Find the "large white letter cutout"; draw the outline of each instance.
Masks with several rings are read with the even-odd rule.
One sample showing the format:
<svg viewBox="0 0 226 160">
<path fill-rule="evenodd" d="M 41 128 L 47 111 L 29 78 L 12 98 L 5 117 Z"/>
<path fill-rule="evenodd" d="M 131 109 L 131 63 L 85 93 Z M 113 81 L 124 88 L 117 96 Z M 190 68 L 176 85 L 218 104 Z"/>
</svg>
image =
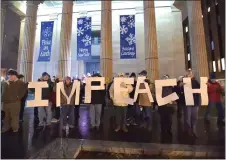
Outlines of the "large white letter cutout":
<svg viewBox="0 0 226 160">
<path fill-rule="evenodd" d="M 149 83 L 144 82 L 145 78 L 146 77 L 138 77 L 136 87 L 134 98 L 134 101 L 135 103 L 138 97 L 139 92 L 140 93 L 144 93 L 148 94 L 148 97 L 150 102 L 154 102 L 153 97 L 151 93 L 150 88 L 148 84 Z M 144 83 L 145 87 L 145 89 L 140 89 L 140 84 L 143 83 Z"/>
<path fill-rule="evenodd" d="M 34 96 L 34 100 L 28 100 L 27 103 L 27 107 L 42 107 L 49 106 L 49 101 L 47 100 L 42 100 L 42 88 L 48 88 L 48 83 L 46 82 L 29 82 L 28 87 L 29 88 L 34 88 L 35 90 Z"/>
<path fill-rule="evenodd" d="M 200 77 L 200 89 L 192 89 L 191 80 L 191 78 L 183 78 L 183 82 L 185 83 L 184 87 L 184 91 L 186 103 L 186 105 L 194 105 L 194 102 L 193 93 L 200 93 L 201 95 L 201 105 L 208 105 L 208 99 L 207 84 L 206 84 L 208 80 L 208 78 L 206 77 Z"/>
<path fill-rule="evenodd" d="M 179 99 L 179 98 L 175 92 L 163 98 L 162 95 L 163 87 L 166 86 L 173 86 L 177 85 L 176 79 L 168 79 L 166 80 L 155 80 L 156 92 L 156 97 L 158 105 L 159 106 L 165 105 L 166 104 L 171 103 L 171 102 L 176 100 Z"/>
<path fill-rule="evenodd" d="M 122 83 L 127 84 L 134 84 L 134 78 L 127 78 L 117 77 L 115 78 L 114 79 L 114 97 L 118 102 L 123 103 L 132 104 L 130 105 L 134 104 L 134 100 L 128 97 L 129 98 L 125 98 L 121 97 L 121 94 L 119 93 L 126 91 L 124 92 L 128 92 L 128 88 L 125 88 L 121 87 L 121 85 Z"/>
<path fill-rule="evenodd" d="M 104 90 L 105 88 L 104 83 L 105 85 L 105 77 L 89 77 L 87 78 L 86 79 L 85 94 L 85 101 L 83 102 L 87 103 L 91 103 L 91 90 Z M 92 86 L 91 83 L 94 82 L 100 82 L 100 86 Z M 101 97 L 104 98 L 106 97 Z"/>
<path fill-rule="evenodd" d="M 67 104 L 70 104 L 71 99 L 76 89 L 75 101 L 75 105 L 79 105 L 80 89 L 80 82 L 78 80 L 74 80 L 72 89 L 70 94 L 69 97 L 67 95 L 65 91 L 63 82 L 61 82 L 57 83 L 57 88 L 56 93 L 57 91 L 56 95 L 57 94 L 56 96 L 57 100 L 56 98 L 57 103 L 57 107 L 60 107 L 61 105 L 61 98 L 60 96 L 62 91 L 63 96 L 65 96 L 67 100 Z"/>
</svg>

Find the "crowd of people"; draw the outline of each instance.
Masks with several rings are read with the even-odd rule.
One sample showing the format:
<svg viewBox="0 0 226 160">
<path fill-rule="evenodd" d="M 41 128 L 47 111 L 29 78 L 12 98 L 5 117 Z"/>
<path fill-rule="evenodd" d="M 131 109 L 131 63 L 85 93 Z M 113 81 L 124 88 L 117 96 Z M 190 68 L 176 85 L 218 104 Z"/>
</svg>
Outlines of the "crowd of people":
<svg viewBox="0 0 226 160">
<path fill-rule="evenodd" d="M 145 77 L 145 81 L 148 85 L 154 99 L 153 103 L 149 101 L 149 96 L 145 93 L 139 93 L 137 100 L 133 105 L 129 105 L 120 101 L 114 97 L 114 79 L 109 83 L 107 85 L 105 90 L 95 90 L 91 91 L 91 103 L 87 105 L 89 109 L 90 127 L 91 131 L 100 129 L 101 119 L 104 113 L 103 107 L 107 105 L 114 106 L 115 110 L 115 126 L 114 131 L 118 133 L 121 129 L 124 132 L 128 132 L 127 126 L 131 125 L 138 126 L 145 128 L 150 132 L 152 131 L 152 118 L 153 110 L 158 112 L 160 116 L 161 131 L 161 135 L 168 134 L 172 135 L 172 116 L 177 109 L 177 118 L 180 119 L 183 117 L 185 133 L 192 137 L 197 138 L 196 127 L 198 117 L 198 113 L 201 103 L 200 94 L 197 93 L 193 94 L 194 100 L 194 106 L 186 106 L 185 99 L 183 77 L 191 77 L 192 89 L 199 89 L 200 85 L 194 76 L 194 74 L 190 69 L 185 76 L 180 76 L 177 80 L 177 85 L 173 86 L 163 87 L 162 97 L 166 97 L 174 92 L 178 95 L 179 99 L 163 106 L 158 106 L 155 97 L 155 86 L 152 80 L 148 78 L 146 69 L 137 74 L 140 77 Z M 47 81 L 49 88 L 42 88 L 42 100 L 49 100 L 49 106 L 43 107 L 34 107 L 34 115 L 35 119 L 38 123 L 37 130 L 47 126 L 50 127 L 52 123 L 57 123 L 61 121 L 63 126 L 62 130 L 66 130 L 66 127 L 75 128 L 79 119 L 79 109 L 85 95 L 86 78 L 93 77 L 101 77 L 101 75 L 97 73 L 92 75 L 88 74 L 81 79 L 77 77 L 70 78 L 72 77 L 67 76 L 62 79 L 54 76 L 52 80 L 48 73 L 44 72 L 38 81 Z M 19 126 L 19 121 L 23 122 L 23 114 L 26 100 L 29 92 L 34 94 L 34 89 L 28 89 L 28 83 L 23 82 L 23 75 L 18 74 L 16 70 L 10 70 L 7 72 L 8 80 L 1 81 L 2 89 L 1 93 L 2 99 L 2 116 L 3 120 L 2 133 L 10 130 L 11 128 L 13 132 L 18 132 Z M 211 108 L 216 107 L 218 116 L 217 124 L 220 126 L 224 126 L 224 109 L 223 102 L 224 88 L 217 82 L 214 74 L 211 75 L 207 83 L 208 88 L 209 104 L 206 109 L 205 116 L 205 122 L 209 124 L 210 118 L 210 112 Z M 120 94 L 120 98 L 134 98 L 137 77 L 135 73 L 131 73 L 129 77 L 134 78 L 135 83 L 132 85 L 121 83 L 121 87 L 125 89 Z M 68 97 L 72 90 L 74 80 L 80 80 L 80 104 L 75 106 L 75 101 L 76 91 L 72 96 L 70 103 L 67 103 L 67 99 L 64 95 L 65 93 Z M 64 91 L 61 91 L 61 107 L 56 107 L 56 84 L 63 81 L 64 87 Z M 117 77 L 126 77 L 125 73 L 120 73 Z M 164 75 L 161 79 L 170 79 L 169 75 Z M 146 88 L 144 83 L 140 85 L 140 89 Z M 100 85 L 99 82 L 92 82 L 92 85 Z"/>
</svg>

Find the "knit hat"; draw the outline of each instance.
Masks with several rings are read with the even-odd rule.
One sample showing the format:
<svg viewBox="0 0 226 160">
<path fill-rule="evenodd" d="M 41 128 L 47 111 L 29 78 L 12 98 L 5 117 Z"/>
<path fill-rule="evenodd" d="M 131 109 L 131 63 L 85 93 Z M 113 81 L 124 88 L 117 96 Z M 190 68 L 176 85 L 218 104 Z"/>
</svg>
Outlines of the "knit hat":
<svg viewBox="0 0 226 160">
<path fill-rule="evenodd" d="M 213 71 L 210 75 L 210 79 L 216 79 L 216 76 L 214 72 Z"/>
<path fill-rule="evenodd" d="M 179 76 L 177 80 L 178 81 L 182 81 L 184 77 L 185 76 Z"/>
<path fill-rule="evenodd" d="M 47 72 L 43 72 L 42 75 L 43 78 L 44 76 L 49 75 Z"/>
<path fill-rule="evenodd" d="M 71 77 L 67 76 L 66 75 L 65 80 L 70 80 L 71 82 Z"/>
<path fill-rule="evenodd" d="M 123 73 L 119 73 L 118 77 L 119 76 L 120 77 L 124 77 L 126 75 Z"/>
<path fill-rule="evenodd" d="M 144 70 L 140 72 L 139 75 L 142 75 L 147 76 L 147 72 L 148 71 Z"/>
<path fill-rule="evenodd" d="M 134 72 L 132 73 L 131 74 L 129 77 L 136 77 L 136 75 Z"/>
<path fill-rule="evenodd" d="M 17 71 L 13 69 L 9 69 L 7 73 L 7 75 L 13 75 L 18 76 L 18 75 Z"/>
</svg>

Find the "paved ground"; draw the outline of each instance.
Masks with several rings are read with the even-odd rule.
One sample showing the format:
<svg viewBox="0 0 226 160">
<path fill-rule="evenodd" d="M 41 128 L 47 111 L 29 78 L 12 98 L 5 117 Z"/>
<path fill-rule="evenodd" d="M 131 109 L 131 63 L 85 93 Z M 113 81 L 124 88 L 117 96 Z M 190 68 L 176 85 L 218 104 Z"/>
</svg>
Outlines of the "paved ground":
<svg viewBox="0 0 226 160">
<path fill-rule="evenodd" d="M 202 145 L 206 145 L 223 146 L 224 148 L 225 142 L 225 135 L 224 128 L 219 129 L 216 125 L 216 117 L 212 117 L 210 125 L 204 125 L 203 118 L 204 108 L 200 108 L 200 114 L 197 127 L 198 139 L 193 141 L 184 136 L 182 129 L 183 124 L 181 120 L 177 120 L 176 114 L 174 115 L 173 122 L 173 135 L 172 139 L 168 137 L 161 137 L 160 135 L 159 117 L 158 113 L 154 112 L 153 115 L 153 131 L 150 133 L 138 127 L 129 127 L 129 133 L 115 133 L 113 130 L 113 125 L 114 125 L 112 117 L 114 111 L 113 107 L 105 108 L 103 117 L 102 122 L 101 131 L 97 132 L 89 132 L 89 118 L 88 113 L 87 106 L 85 106 L 80 108 L 80 117 L 78 127 L 70 131 L 68 138 L 81 139 L 101 140 L 116 141 L 138 142 L 151 143 L 164 143 Z M 57 138 L 65 137 L 65 134 L 60 134 L 59 124 L 53 124 L 51 128 L 47 128 L 43 131 L 38 132 L 34 130 L 35 125 L 34 121 L 33 112 L 33 108 L 26 108 L 25 113 L 24 121 L 22 125 L 22 129 L 17 133 L 6 133 L 2 134 L 1 139 L 1 158 L 26 158 L 31 156 L 39 150 Z"/>
</svg>

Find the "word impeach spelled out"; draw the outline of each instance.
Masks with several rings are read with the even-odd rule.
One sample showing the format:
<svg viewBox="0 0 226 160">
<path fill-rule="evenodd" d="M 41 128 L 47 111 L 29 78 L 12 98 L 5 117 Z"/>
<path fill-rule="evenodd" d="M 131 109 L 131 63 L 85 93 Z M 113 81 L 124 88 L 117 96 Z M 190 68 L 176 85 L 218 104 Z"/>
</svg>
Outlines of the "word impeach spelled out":
<svg viewBox="0 0 226 160">
<path fill-rule="evenodd" d="M 138 77 L 136 86 L 134 99 L 128 98 L 123 99 L 120 95 L 121 92 L 126 91 L 127 88 L 120 87 L 122 82 L 128 85 L 134 84 L 134 78 L 126 78 L 118 77 L 114 79 L 114 99 L 121 102 L 129 104 L 133 104 L 136 100 L 138 98 L 138 94 L 143 93 L 147 94 L 150 102 L 154 102 L 153 95 L 152 97 L 151 91 L 148 85 L 145 81 L 145 77 Z M 200 89 L 192 89 L 191 82 L 191 78 L 183 78 L 184 86 L 184 93 L 187 107 L 189 105 L 194 105 L 194 101 L 193 96 L 194 93 L 199 93 L 201 96 L 201 105 L 208 105 L 208 100 L 207 85 L 208 77 L 200 77 Z M 171 103 L 179 98 L 175 92 L 165 97 L 162 97 L 162 93 L 163 87 L 170 86 L 176 86 L 177 84 L 176 79 L 168 79 L 166 80 L 155 80 L 155 93 L 158 106 L 167 105 L 165 104 Z M 48 100 L 42 100 L 42 88 L 48 88 L 47 82 L 29 82 L 28 88 L 35 88 L 34 100 L 27 101 L 27 106 L 30 107 L 38 107 L 38 106 L 42 107 L 50 105 Z M 79 104 L 80 88 L 80 81 L 74 80 L 72 90 L 69 96 L 67 96 L 64 87 L 63 82 L 57 83 L 56 99 L 58 108 L 60 106 L 61 94 L 66 97 L 68 105 L 72 97 L 75 98 L 75 106 Z M 85 94 L 85 103 L 91 103 L 91 90 L 105 90 L 105 77 L 90 77 L 86 79 Z M 92 86 L 91 83 L 94 82 L 100 82 L 100 86 Z M 145 89 L 140 89 L 141 84 L 145 84 Z M 75 92 L 75 97 L 73 96 Z"/>
</svg>

